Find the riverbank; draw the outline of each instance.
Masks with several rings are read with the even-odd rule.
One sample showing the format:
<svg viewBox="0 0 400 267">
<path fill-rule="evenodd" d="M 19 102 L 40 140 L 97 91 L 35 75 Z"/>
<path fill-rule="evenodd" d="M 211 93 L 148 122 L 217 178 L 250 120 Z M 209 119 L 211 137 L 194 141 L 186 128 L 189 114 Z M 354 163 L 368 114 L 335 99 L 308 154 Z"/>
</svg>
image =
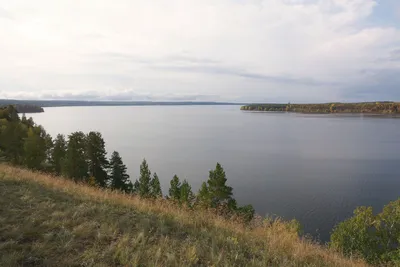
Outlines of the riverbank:
<svg viewBox="0 0 400 267">
<path fill-rule="evenodd" d="M 352 259 L 348 259 L 328 248 L 300 238 L 289 224 L 279 221 L 265 221 L 249 227 L 224 219 L 206 211 L 192 211 L 161 200 L 146 200 L 133 196 L 75 183 L 70 180 L 38 173 L 2 164 L 0 168 L 0 204 L 0 216 L 2 223 L 0 230 L 0 245 L 2 253 L 0 266 L 51 266 L 55 265 L 68 266 L 74 265 L 137 266 L 307 266 L 368 266 L 363 261 Z"/>
</svg>

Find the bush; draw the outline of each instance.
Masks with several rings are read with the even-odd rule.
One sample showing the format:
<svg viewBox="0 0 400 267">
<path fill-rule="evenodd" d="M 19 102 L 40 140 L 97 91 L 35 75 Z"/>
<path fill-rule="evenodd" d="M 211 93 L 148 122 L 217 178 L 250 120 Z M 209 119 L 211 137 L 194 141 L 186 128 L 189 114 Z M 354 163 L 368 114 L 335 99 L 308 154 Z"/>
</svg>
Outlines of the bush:
<svg viewBox="0 0 400 267">
<path fill-rule="evenodd" d="M 354 212 L 354 216 L 339 224 L 335 227 L 331 236 L 330 246 L 340 251 L 349 256 L 355 255 L 359 255 L 363 257 L 370 263 L 376 264 L 381 263 L 386 263 L 390 262 L 396 264 L 400 264 L 400 199 L 386 205 L 381 213 L 377 215 L 373 214 L 372 207 L 363 207 L 357 208 Z"/>
</svg>

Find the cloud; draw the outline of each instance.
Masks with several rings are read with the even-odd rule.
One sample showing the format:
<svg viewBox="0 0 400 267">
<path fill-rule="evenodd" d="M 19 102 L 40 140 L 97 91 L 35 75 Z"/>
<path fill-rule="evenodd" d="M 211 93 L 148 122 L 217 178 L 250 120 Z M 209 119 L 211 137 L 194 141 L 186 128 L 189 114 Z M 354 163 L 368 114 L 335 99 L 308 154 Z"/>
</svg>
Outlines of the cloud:
<svg viewBox="0 0 400 267">
<path fill-rule="evenodd" d="M 0 17 L 12 16 L 12 20 L 2 19 L 0 25 L 0 88 L 8 95 L 40 95 L 44 97 L 56 97 L 61 93 L 71 97 L 123 99 L 138 96 L 176 98 L 211 96 L 220 99 L 244 99 L 252 101 L 313 101 L 343 101 L 359 94 L 361 88 L 368 88 L 371 83 L 384 82 L 377 76 L 365 77 L 365 72 L 395 71 L 400 68 L 399 63 L 400 32 L 395 22 L 384 16 L 387 8 L 374 0 L 183 0 L 157 1 L 119 0 L 117 4 L 111 0 L 85 1 L 61 1 L 38 0 L 33 3 L 21 0 L 0 0 Z M 381 86 L 374 89 L 391 99 L 398 97 L 391 89 Z M 392 9 L 400 8 L 398 1 L 391 1 Z M 386 20 L 392 23 L 378 23 L 377 16 L 379 21 Z"/>
<path fill-rule="evenodd" d="M 13 17 L 11 13 L 4 9 L 0 7 L 0 19 L 13 19 Z"/>
</svg>

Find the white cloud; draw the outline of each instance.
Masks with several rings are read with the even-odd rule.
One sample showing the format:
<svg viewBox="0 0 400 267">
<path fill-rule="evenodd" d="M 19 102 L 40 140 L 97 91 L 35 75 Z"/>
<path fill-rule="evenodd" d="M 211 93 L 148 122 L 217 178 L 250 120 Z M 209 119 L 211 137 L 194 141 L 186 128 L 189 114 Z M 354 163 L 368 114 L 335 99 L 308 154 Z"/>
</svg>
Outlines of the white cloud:
<svg viewBox="0 0 400 267">
<path fill-rule="evenodd" d="M 140 1 L 126 0 L 61 1 L 42 0 L 32 1 L 12 0 L 0 0 L 0 96 L 48 96 L 60 94 L 81 95 L 94 91 L 105 96 L 111 91 L 132 91 L 132 98 L 138 95 L 157 96 L 220 96 L 219 100 L 245 99 L 249 101 L 266 100 L 319 101 L 342 100 L 351 88 L 362 87 L 365 79 L 365 69 L 399 69 L 399 62 L 387 60 L 376 60 L 388 57 L 393 50 L 400 47 L 400 33 L 398 29 L 365 23 L 376 7 L 378 1 L 368 0 L 199 0 Z"/>
</svg>

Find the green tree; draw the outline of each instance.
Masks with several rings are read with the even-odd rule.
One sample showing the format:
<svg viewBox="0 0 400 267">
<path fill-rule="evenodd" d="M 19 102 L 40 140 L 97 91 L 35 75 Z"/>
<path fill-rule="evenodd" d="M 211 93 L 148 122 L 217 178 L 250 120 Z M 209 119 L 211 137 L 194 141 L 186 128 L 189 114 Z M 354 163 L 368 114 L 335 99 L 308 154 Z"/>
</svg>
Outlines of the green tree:
<svg viewBox="0 0 400 267">
<path fill-rule="evenodd" d="M 199 191 L 197 195 L 197 202 L 200 206 L 205 207 L 209 207 L 211 204 L 211 199 L 207 184 L 206 182 L 203 182 Z"/>
<path fill-rule="evenodd" d="M 6 119 L 1 120 L 0 135 L 0 148 L 3 152 L 5 159 L 13 164 L 24 164 L 24 140 L 27 136 L 28 131 L 28 127 L 21 123 L 17 121 L 9 121 Z"/>
<path fill-rule="evenodd" d="M 221 165 L 217 162 L 215 170 L 211 170 L 209 174 L 209 178 L 207 182 L 208 184 L 208 189 L 212 207 L 215 207 L 222 204 L 227 204 L 232 198 L 232 187 L 227 186 L 226 184 L 227 180 L 225 172 Z"/>
<path fill-rule="evenodd" d="M 153 177 L 150 182 L 150 188 L 151 196 L 155 198 L 159 198 L 162 197 L 162 192 L 160 182 L 157 174 L 155 173 L 154 173 Z"/>
<path fill-rule="evenodd" d="M 126 172 L 127 168 L 126 167 L 123 163 L 122 159 L 118 152 L 114 151 L 111 157 L 110 161 L 111 175 L 110 173 L 111 184 L 111 188 L 123 191 L 127 193 L 132 192 L 133 188 L 132 182 L 129 180 L 129 176 Z"/>
<path fill-rule="evenodd" d="M 135 194 L 139 194 L 140 186 L 140 184 L 138 180 L 135 180 L 135 184 L 134 182 L 133 187 L 132 193 Z"/>
<path fill-rule="evenodd" d="M 63 161 L 66 155 L 67 147 L 67 143 L 65 139 L 64 135 L 60 134 L 59 133 L 54 141 L 54 143 L 51 155 L 51 163 L 54 171 L 56 175 L 60 175 L 61 174 Z"/>
<path fill-rule="evenodd" d="M 41 133 L 42 129 L 39 127 L 35 127 L 33 128 L 29 128 L 27 135 L 24 141 L 24 162 L 27 167 L 31 169 L 38 170 L 42 169 L 44 162 L 46 158 L 46 143 L 44 138 L 42 138 Z"/>
<path fill-rule="evenodd" d="M 176 175 L 174 175 L 174 176 L 170 182 L 169 195 L 170 199 L 178 201 L 180 200 L 181 193 L 180 195 L 181 184 L 178 176 Z"/>
<path fill-rule="evenodd" d="M 195 198 L 190 185 L 186 179 L 185 178 L 180 187 L 180 203 L 183 203 L 190 207 L 192 206 L 194 199 Z"/>
<path fill-rule="evenodd" d="M 62 172 L 65 176 L 73 179 L 76 181 L 86 181 L 89 176 L 88 173 L 88 165 L 86 161 L 86 155 L 85 151 L 86 147 L 86 136 L 83 132 L 75 132 L 69 135 L 66 154 L 65 159 L 63 163 L 63 167 Z"/>
<path fill-rule="evenodd" d="M 144 159 L 140 167 L 139 187 L 139 195 L 144 198 L 147 198 L 151 196 L 150 184 L 151 178 L 151 172 L 148 165 L 146 160 Z"/>
<path fill-rule="evenodd" d="M 96 181 L 96 184 L 102 187 L 106 187 L 109 179 L 107 172 L 108 166 L 109 168 L 109 163 L 107 159 L 107 154 L 105 148 L 105 142 L 100 132 L 89 132 L 86 138 L 86 156 L 88 164 L 89 175 L 95 177 Z"/>
</svg>

